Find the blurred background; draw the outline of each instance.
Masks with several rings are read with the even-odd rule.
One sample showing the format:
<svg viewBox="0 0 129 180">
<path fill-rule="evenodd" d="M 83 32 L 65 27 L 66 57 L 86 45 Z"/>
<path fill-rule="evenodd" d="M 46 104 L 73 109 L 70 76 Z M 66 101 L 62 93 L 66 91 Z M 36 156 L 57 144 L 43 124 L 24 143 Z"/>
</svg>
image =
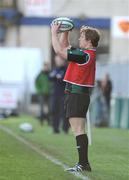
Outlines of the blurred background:
<svg viewBox="0 0 129 180">
<path fill-rule="evenodd" d="M 35 85 L 35 79 L 43 67 L 44 62 L 48 64 L 51 71 L 54 68 L 55 64 L 54 60 L 55 56 L 51 43 L 50 23 L 55 17 L 66 16 L 72 18 L 75 24 L 75 28 L 70 35 L 72 45 L 76 47 L 78 46 L 79 29 L 82 25 L 92 26 L 98 28 L 101 33 L 101 39 L 97 53 L 97 57 L 96 80 L 100 82 L 101 80 L 102 90 L 103 95 L 105 91 L 104 87 L 107 81 L 105 78 L 108 77 L 109 83 L 106 88 L 108 92 L 107 98 L 108 104 L 104 106 L 101 104 L 100 106 L 95 104 L 100 96 L 102 97 L 100 92 L 97 95 L 97 89 L 92 94 L 92 99 L 90 111 L 91 113 L 91 119 L 94 125 L 99 126 L 106 126 L 122 128 L 129 128 L 129 0 L 61 0 L 63 1 L 55 0 L 0 0 L 0 113 L 2 118 L 11 114 L 18 115 L 21 113 L 27 113 L 36 116 L 38 115 L 38 102 L 37 91 Z M 104 117 L 99 117 L 103 110 Z M 105 110 L 99 108 L 97 107 L 105 107 Z"/>
</svg>

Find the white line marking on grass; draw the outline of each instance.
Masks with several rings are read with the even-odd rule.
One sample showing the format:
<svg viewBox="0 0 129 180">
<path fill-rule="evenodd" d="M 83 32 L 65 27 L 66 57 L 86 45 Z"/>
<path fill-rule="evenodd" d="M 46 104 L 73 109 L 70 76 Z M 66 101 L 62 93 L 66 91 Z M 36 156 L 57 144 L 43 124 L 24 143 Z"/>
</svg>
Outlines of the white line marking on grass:
<svg viewBox="0 0 129 180">
<path fill-rule="evenodd" d="M 55 164 L 60 166 L 65 170 L 69 168 L 69 167 L 57 159 L 56 159 L 42 150 L 41 150 L 30 142 L 30 141 L 27 140 L 13 132 L 12 130 L 4 126 L 0 125 L 0 129 L 2 129 L 2 130 L 10 135 L 19 141 L 23 143 L 31 149 L 36 152 L 40 155 L 44 157 L 49 160 Z M 83 180 L 88 180 L 90 179 L 86 176 L 81 175 L 83 174 L 77 173 L 67 172 L 71 174 L 72 174 L 77 177 Z"/>
</svg>

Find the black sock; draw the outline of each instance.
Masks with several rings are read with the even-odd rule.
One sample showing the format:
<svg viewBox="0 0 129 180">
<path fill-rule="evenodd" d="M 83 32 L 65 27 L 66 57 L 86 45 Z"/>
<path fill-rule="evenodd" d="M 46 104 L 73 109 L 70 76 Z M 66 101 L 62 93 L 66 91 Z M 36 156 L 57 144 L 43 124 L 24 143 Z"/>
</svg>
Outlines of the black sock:
<svg viewBox="0 0 129 180">
<path fill-rule="evenodd" d="M 83 135 L 76 136 L 77 147 L 78 151 L 79 159 L 79 164 L 83 165 L 83 166 L 88 163 L 88 139 L 87 134 L 81 134 Z"/>
</svg>

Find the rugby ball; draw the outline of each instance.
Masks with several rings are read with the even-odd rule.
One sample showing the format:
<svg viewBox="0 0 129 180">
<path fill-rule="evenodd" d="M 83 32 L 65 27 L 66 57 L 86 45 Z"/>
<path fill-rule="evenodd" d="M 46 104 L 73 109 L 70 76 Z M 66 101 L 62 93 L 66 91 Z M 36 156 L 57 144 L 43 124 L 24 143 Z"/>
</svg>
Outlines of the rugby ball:
<svg viewBox="0 0 129 180">
<path fill-rule="evenodd" d="M 74 24 L 72 20 L 70 18 L 64 17 L 59 17 L 57 18 L 52 21 L 52 24 L 58 23 L 57 24 L 59 23 L 60 25 L 59 32 L 63 32 L 72 30 L 74 28 Z"/>
<path fill-rule="evenodd" d="M 33 132 L 33 128 L 31 124 L 29 123 L 23 123 L 19 125 L 20 130 L 24 131 L 25 132 Z"/>
</svg>

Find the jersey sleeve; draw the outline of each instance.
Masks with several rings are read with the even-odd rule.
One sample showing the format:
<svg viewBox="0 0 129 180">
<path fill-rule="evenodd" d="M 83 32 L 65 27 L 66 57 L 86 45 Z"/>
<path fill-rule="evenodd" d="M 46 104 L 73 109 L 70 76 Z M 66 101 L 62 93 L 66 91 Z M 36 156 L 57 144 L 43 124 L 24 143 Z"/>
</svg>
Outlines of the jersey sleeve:
<svg viewBox="0 0 129 180">
<path fill-rule="evenodd" d="M 75 62 L 79 64 L 83 64 L 87 62 L 89 59 L 89 55 L 82 50 L 82 49 L 70 47 L 72 48 L 68 49 L 67 54 L 67 60 L 70 61 Z"/>
</svg>

